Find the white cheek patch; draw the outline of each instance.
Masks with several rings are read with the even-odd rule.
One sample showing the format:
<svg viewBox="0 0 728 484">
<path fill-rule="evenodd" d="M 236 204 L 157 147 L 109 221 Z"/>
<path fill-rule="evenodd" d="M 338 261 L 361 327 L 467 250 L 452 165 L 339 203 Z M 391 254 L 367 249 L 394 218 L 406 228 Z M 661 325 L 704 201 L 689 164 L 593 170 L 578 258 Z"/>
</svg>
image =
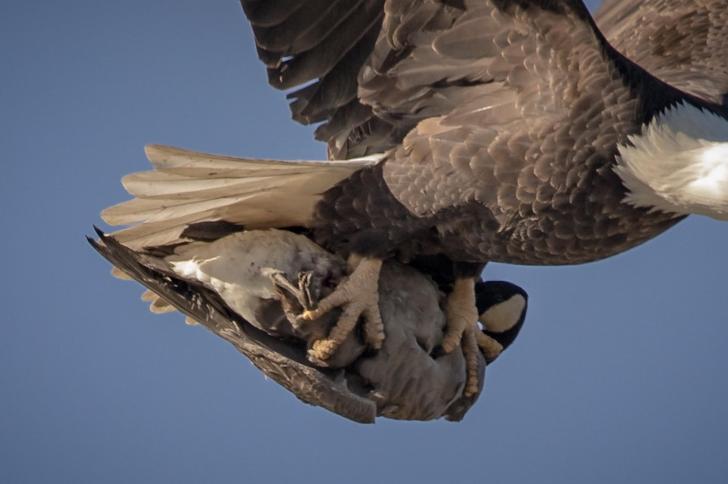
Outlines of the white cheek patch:
<svg viewBox="0 0 728 484">
<path fill-rule="evenodd" d="M 514 327 L 520 319 L 526 306 L 526 300 L 522 295 L 516 294 L 507 300 L 494 305 L 481 314 L 479 319 L 485 326 L 486 330 L 498 333 L 502 333 Z"/>
</svg>

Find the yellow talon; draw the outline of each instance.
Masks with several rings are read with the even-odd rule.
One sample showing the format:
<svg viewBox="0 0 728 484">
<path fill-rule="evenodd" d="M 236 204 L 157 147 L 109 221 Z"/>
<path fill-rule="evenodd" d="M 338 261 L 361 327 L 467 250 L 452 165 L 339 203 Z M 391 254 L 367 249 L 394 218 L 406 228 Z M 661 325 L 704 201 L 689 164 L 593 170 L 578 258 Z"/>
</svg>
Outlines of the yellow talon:
<svg viewBox="0 0 728 484">
<path fill-rule="evenodd" d="M 309 353 L 314 359 L 325 360 L 332 356 L 353 330 L 362 316 L 365 322 L 364 329 L 366 343 L 376 349 L 381 348 L 384 337 L 384 328 L 378 304 L 378 282 L 382 263 L 382 259 L 370 258 L 359 258 L 351 255 L 350 260 L 358 260 L 358 264 L 345 280 L 339 283 L 335 290 L 318 302 L 317 308 L 303 311 L 297 318 L 304 321 L 315 320 L 325 315 L 335 308 L 341 308 L 341 313 L 338 319 L 329 332 L 327 337 L 314 343 Z"/>
<path fill-rule="evenodd" d="M 305 310 L 300 316 L 301 319 L 305 320 L 310 321 L 315 319 L 314 312 L 311 310 Z"/>
</svg>

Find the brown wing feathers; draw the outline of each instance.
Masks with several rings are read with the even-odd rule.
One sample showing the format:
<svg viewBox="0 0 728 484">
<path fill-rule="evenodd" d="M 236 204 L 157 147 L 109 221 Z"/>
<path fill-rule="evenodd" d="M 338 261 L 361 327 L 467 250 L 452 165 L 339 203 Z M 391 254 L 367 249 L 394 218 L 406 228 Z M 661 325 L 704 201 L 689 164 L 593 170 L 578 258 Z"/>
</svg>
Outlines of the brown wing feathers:
<svg viewBox="0 0 728 484">
<path fill-rule="evenodd" d="M 599 26 L 616 49 L 660 79 L 691 94 L 716 103 L 724 103 L 728 89 L 728 6 L 728 0 L 649 0 L 638 2 L 631 0 L 606 0 L 597 14 L 596 19 Z"/>
<path fill-rule="evenodd" d="M 386 0 L 240 0 L 253 27 L 259 56 L 267 66 L 271 84 L 282 90 L 302 86 L 289 94 L 293 118 L 303 124 L 322 123 L 316 131 L 316 137 L 329 143 L 330 157 L 339 159 L 381 152 L 399 144 L 407 132 L 421 119 L 442 114 L 479 94 L 474 88 L 488 81 L 476 69 L 454 69 L 453 64 L 460 60 L 472 62 L 479 57 L 477 50 L 494 46 L 478 39 L 498 21 L 498 15 L 476 19 L 479 10 L 497 8 L 503 12 L 513 12 L 513 8 L 545 10 L 560 14 L 569 12 L 592 24 L 588 11 L 581 0 Z M 728 92 L 728 75 L 724 60 L 728 46 L 728 0 L 607 0 L 597 17 L 607 37 L 620 51 L 665 81 L 706 99 L 722 102 Z M 445 57 L 415 59 L 420 70 L 406 72 L 407 60 L 425 42 L 432 42 L 436 52 Z"/>
</svg>

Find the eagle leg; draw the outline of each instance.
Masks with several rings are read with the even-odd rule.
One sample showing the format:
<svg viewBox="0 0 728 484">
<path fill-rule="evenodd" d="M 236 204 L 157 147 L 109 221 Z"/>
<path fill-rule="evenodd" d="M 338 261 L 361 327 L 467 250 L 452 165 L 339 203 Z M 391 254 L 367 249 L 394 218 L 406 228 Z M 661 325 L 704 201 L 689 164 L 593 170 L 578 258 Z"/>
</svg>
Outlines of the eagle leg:
<svg viewBox="0 0 728 484">
<path fill-rule="evenodd" d="M 448 297 L 446 306 L 447 328 L 442 344 L 442 348 L 445 353 L 449 353 L 462 345 L 463 353 L 465 357 L 467 375 L 464 396 L 469 397 L 475 395 L 479 389 L 479 369 L 480 361 L 478 353 L 479 339 L 478 334 L 482 334 L 477 326 L 478 316 L 475 294 L 475 288 L 476 278 L 472 277 L 456 279 L 451 292 Z"/>
<path fill-rule="evenodd" d="M 375 258 L 361 258 L 353 254 L 349 259 L 349 267 L 356 266 L 347 278 L 341 282 L 333 292 L 320 301 L 315 309 L 304 311 L 299 317 L 304 320 L 316 320 L 334 308 L 342 306 L 342 313 L 339 319 L 326 338 L 315 341 L 309 351 L 309 357 L 324 361 L 330 358 L 352 330 L 361 316 L 365 319 L 364 331 L 366 342 L 375 349 L 380 349 L 384 339 L 384 328 L 379 309 L 378 281 L 383 260 Z"/>
<path fill-rule="evenodd" d="M 476 324 L 479 316 L 476 304 L 475 291 L 475 278 L 468 277 L 456 279 L 452 290 L 448 296 L 446 308 L 447 324 L 447 329 L 442 343 L 442 347 L 445 353 L 449 353 L 459 346 L 466 330 Z"/>
</svg>

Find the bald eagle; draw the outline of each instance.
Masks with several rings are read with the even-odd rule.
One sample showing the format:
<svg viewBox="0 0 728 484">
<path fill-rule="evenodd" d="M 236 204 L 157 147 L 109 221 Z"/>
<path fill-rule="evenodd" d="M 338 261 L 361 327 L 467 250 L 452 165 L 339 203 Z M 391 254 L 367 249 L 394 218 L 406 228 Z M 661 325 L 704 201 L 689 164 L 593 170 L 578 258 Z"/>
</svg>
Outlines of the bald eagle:
<svg viewBox="0 0 728 484">
<path fill-rule="evenodd" d="M 301 320 L 316 319 L 338 306 L 343 313 L 330 333 L 309 350 L 319 361 L 330 358 L 362 317 L 366 343 L 377 349 L 385 337 L 378 305 L 378 278 L 383 259 L 397 258 L 431 270 L 450 289 L 447 306 L 448 328 L 441 347 L 447 353 L 459 346 L 492 353 L 494 340 L 478 328 L 474 283 L 488 261 L 538 265 L 579 264 L 610 257 L 651 239 L 693 212 L 728 219 L 728 71 L 726 67 L 728 11 L 725 1 L 646 0 L 642 2 L 612 1 L 603 6 L 601 32 L 581 0 L 241 0 L 252 27 L 257 49 L 273 87 L 288 90 L 294 120 L 320 124 L 315 135 L 329 145 L 327 161 L 284 161 L 217 156 L 161 146 L 148 146 L 146 152 L 155 170 L 126 176 L 123 183 L 134 199 L 104 210 L 103 219 L 113 225 L 131 225 L 114 234 L 119 241 L 138 251 L 173 250 L 185 244 L 200 227 L 271 228 L 296 229 L 331 251 L 349 258 L 350 274 L 316 309 L 301 313 Z M 477 391 L 477 381 L 470 379 L 465 393 Z"/>
</svg>

